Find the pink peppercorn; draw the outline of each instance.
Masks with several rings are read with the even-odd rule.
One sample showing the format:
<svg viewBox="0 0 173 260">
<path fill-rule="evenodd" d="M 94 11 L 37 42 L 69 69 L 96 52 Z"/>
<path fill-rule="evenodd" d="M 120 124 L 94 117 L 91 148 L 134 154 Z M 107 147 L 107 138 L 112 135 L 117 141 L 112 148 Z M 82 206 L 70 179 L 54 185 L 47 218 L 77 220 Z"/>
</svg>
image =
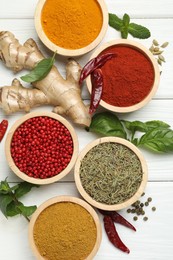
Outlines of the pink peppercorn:
<svg viewBox="0 0 173 260">
<path fill-rule="evenodd" d="M 14 161 L 19 170 L 31 177 L 43 179 L 52 177 L 58 174 L 64 170 L 70 162 L 73 152 L 73 141 L 70 133 L 68 129 L 60 122 L 56 120 L 49 117 L 43 116 L 45 117 L 37 116 L 29 119 L 19 126 L 15 132 L 12 139 L 11 146 L 11 154 Z"/>
</svg>

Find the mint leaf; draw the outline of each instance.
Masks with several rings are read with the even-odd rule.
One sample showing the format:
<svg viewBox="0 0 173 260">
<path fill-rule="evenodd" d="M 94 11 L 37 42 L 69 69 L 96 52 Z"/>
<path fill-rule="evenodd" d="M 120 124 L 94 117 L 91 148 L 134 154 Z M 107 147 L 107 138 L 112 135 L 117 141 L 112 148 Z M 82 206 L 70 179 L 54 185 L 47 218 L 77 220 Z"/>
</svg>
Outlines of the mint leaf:
<svg viewBox="0 0 173 260">
<path fill-rule="evenodd" d="M 141 39 L 146 39 L 150 37 L 151 35 L 149 30 L 145 27 L 134 23 L 130 23 L 128 27 L 128 31 L 133 37 Z"/>
<path fill-rule="evenodd" d="M 7 212 L 6 214 L 7 207 L 12 201 L 13 200 L 11 196 L 7 194 L 0 194 L 0 208 L 5 217 L 7 217 Z"/>
<path fill-rule="evenodd" d="M 22 215 L 26 217 L 30 216 L 34 213 L 37 208 L 37 206 L 24 206 L 21 202 L 17 207 L 20 211 Z"/>
<path fill-rule="evenodd" d="M 40 61 L 36 66 L 30 73 L 23 76 L 20 78 L 24 81 L 30 83 L 37 81 L 39 81 L 46 77 L 50 71 L 54 63 L 55 59 L 55 57 L 56 53 L 55 52 L 52 58 L 46 58 Z"/>
<path fill-rule="evenodd" d="M 156 152 L 166 152 L 173 151 L 173 131 L 170 129 L 157 128 L 149 131 L 140 138 L 139 142 L 139 146 L 143 146 L 147 148 Z"/>
<path fill-rule="evenodd" d="M 123 23 L 126 28 L 128 28 L 130 21 L 130 16 L 129 15 L 125 13 L 123 17 Z"/>
<path fill-rule="evenodd" d="M 38 187 L 38 185 L 33 184 L 25 182 L 20 182 L 22 183 L 18 184 L 18 188 L 15 190 L 15 194 L 16 198 L 19 198 L 26 194 L 34 187 Z"/>
<path fill-rule="evenodd" d="M 11 203 L 7 205 L 6 211 L 6 215 L 9 217 L 12 217 L 17 215 L 20 214 L 20 211 L 17 207 L 15 202 L 13 200 Z"/>
<path fill-rule="evenodd" d="M 125 27 L 124 26 L 121 30 L 121 36 L 123 39 L 127 39 L 128 35 L 128 29 Z"/>
<path fill-rule="evenodd" d="M 109 25 L 115 29 L 119 31 L 120 31 L 122 26 L 123 26 L 123 22 L 122 19 L 120 19 L 117 15 L 109 13 Z"/>
<path fill-rule="evenodd" d="M 120 120 L 114 114 L 107 112 L 102 112 L 104 113 L 95 114 L 92 119 L 89 129 L 89 131 L 94 132 L 101 134 L 105 136 L 114 136 L 123 138 L 127 138 L 126 133 L 122 124 Z"/>
</svg>

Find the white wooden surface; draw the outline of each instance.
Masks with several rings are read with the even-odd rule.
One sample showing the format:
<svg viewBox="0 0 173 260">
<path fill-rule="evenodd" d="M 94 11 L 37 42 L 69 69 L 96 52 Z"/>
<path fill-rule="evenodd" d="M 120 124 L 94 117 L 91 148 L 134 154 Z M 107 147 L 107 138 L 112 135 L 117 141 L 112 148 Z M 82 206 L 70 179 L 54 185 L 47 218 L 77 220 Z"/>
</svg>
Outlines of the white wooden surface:
<svg viewBox="0 0 173 260">
<path fill-rule="evenodd" d="M 173 164 L 172 162 L 173 154 L 167 154 L 161 155 L 142 150 L 147 161 L 149 170 L 149 179 L 146 190 L 147 197 L 150 196 L 154 199 L 152 205 L 157 206 L 157 211 L 153 212 L 147 208 L 148 222 L 144 223 L 141 219 L 133 224 L 138 228 L 136 233 L 117 224 L 117 229 L 123 241 L 130 248 L 131 254 L 127 255 L 113 247 L 109 242 L 104 231 L 101 246 L 95 259 L 98 260 L 111 260 L 116 259 L 123 260 L 127 259 L 138 260 L 160 260 L 173 259 L 173 227 L 172 223 L 173 215 Z M 109 12 L 115 13 L 121 16 L 126 12 L 131 16 L 132 21 L 148 27 L 152 34 L 151 38 L 144 40 L 135 39 L 149 48 L 154 37 L 161 43 L 168 40 L 170 43 L 164 54 L 167 62 L 163 66 L 163 71 L 159 88 L 157 93 L 152 101 L 145 107 L 139 111 L 126 115 L 120 115 L 120 117 L 125 119 L 146 121 L 156 119 L 163 120 L 173 126 L 173 75 L 172 71 L 173 65 L 173 44 L 172 39 L 173 17 L 173 1 L 171 0 L 112 0 L 106 0 Z M 52 53 L 46 49 L 39 40 L 35 32 L 33 16 L 37 0 L 28 0 L 24 1 L 20 0 L 0 0 L 0 30 L 11 30 L 21 42 L 31 37 L 35 39 L 41 49 L 48 57 Z M 0 260 L 35 260 L 28 244 L 28 225 L 22 217 L 15 217 L 7 220 L 0 212 Z M 57 183 L 35 189 L 23 198 L 23 202 L 27 205 L 35 204 L 38 206 L 46 200 L 54 196 L 67 194 L 80 197 L 74 184 L 73 171 L 65 178 Z M 8 175 L 8 180 L 12 182 L 17 182 L 21 181 L 8 168 L 4 153 L 4 139 L 0 145 L 0 180 L 4 180 Z M 75 127 L 78 135 L 81 151 L 89 141 L 90 142 L 99 136 L 85 132 L 83 128 Z M 0 62 L 0 86 L 9 85 L 14 77 L 13 73 L 7 69 Z M 9 127 L 19 118 L 24 114 L 19 113 L 7 117 L 0 109 L 0 121 L 5 118 L 9 120 Z M 120 37 L 119 33 L 109 27 L 103 42 Z M 64 74 L 66 59 L 57 56 L 56 64 L 59 68 L 61 73 Z M 82 66 L 85 64 L 91 53 L 78 59 Z M 83 98 L 87 100 L 90 97 L 85 87 L 83 90 Z M 124 209 L 121 213 L 132 222 L 132 215 L 128 215 Z M 35 108 L 34 111 L 44 110 L 51 111 L 50 107 Z M 99 220 L 103 221 L 101 215 Z M 19 77 L 21 73 L 17 75 Z"/>
</svg>

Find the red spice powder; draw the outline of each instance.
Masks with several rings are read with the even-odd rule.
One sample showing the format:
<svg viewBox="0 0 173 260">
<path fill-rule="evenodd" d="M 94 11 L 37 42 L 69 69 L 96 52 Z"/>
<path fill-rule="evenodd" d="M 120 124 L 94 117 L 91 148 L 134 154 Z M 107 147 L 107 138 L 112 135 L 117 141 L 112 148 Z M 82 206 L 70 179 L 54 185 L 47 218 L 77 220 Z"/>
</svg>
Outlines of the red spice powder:
<svg viewBox="0 0 173 260">
<path fill-rule="evenodd" d="M 106 62 L 102 68 L 104 85 L 102 96 L 102 100 L 113 106 L 126 107 L 134 105 L 138 103 L 144 99 L 149 93 L 153 85 L 154 79 L 154 70 L 152 64 L 148 58 L 142 53 L 136 49 L 130 47 L 118 45 L 117 46 L 109 47 L 101 53 L 113 53 L 117 54 L 117 56 Z"/>
<path fill-rule="evenodd" d="M 56 120 L 48 117 L 35 117 L 25 121 L 15 132 L 12 139 L 11 146 L 11 154 L 14 161 L 17 167 L 24 173 L 31 177 L 45 179 L 56 175 L 66 168 L 70 161 L 73 153 L 73 143 L 71 135 L 69 131 L 63 124 Z"/>
</svg>

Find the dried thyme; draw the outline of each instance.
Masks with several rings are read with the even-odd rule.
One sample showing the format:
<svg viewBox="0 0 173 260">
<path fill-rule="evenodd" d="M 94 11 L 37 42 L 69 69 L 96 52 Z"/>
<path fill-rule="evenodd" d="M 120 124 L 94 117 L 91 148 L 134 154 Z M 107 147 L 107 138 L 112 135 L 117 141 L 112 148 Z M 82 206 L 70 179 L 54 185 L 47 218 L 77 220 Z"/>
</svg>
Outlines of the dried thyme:
<svg viewBox="0 0 173 260">
<path fill-rule="evenodd" d="M 142 171 L 141 163 L 136 154 L 128 148 L 123 145 L 111 142 L 107 143 L 102 143 L 98 145 L 93 148 L 86 154 L 82 160 L 80 168 L 80 176 L 82 185 L 85 190 L 92 198 L 98 202 L 107 204 L 109 205 L 121 203 L 132 197 L 135 194 L 141 183 L 143 174 Z"/>
</svg>

